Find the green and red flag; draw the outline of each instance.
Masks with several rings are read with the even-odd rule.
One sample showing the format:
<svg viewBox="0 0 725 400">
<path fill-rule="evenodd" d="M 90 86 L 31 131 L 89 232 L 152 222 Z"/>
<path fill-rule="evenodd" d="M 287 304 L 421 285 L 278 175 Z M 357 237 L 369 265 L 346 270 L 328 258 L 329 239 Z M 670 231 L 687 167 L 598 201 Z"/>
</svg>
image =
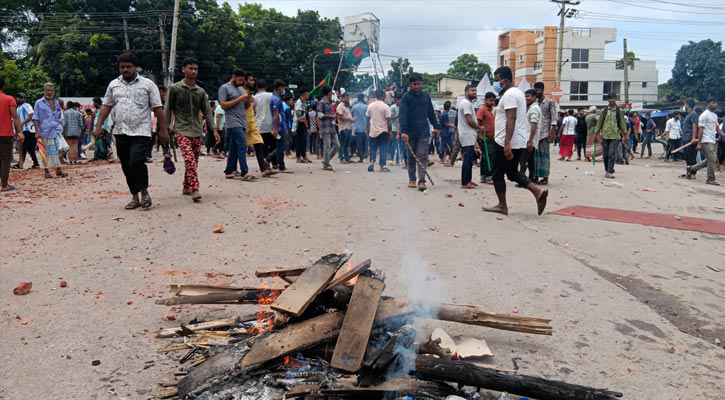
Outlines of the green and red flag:
<svg viewBox="0 0 725 400">
<path fill-rule="evenodd" d="M 322 87 L 325 85 L 329 85 L 331 79 L 331 75 L 329 71 L 323 80 L 320 81 L 317 86 L 310 91 L 309 96 L 314 98 L 318 98 L 322 97 Z"/>
<path fill-rule="evenodd" d="M 349 49 L 344 52 L 343 57 L 343 67 L 351 67 L 359 65 L 362 60 L 370 55 L 370 51 L 368 43 L 366 39 Z"/>
</svg>

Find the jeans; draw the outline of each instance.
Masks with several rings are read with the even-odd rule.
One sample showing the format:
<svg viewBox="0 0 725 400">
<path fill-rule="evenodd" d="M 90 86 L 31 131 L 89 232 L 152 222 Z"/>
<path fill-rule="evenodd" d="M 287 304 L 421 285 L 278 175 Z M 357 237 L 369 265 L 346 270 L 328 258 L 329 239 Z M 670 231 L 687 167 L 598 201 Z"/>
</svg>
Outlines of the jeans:
<svg viewBox="0 0 725 400">
<path fill-rule="evenodd" d="M 645 150 L 646 147 L 648 151 L 648 156 L 652 157 L 652 149 L 651 144 L 654 139 L 654 134 L 644 134 L 644 139 L 642 143 L 641 153 L 641 157 L 643 157 Z"/>
<path fill-rule="evenodd" d="M 440 136 L 440 146 L 439 151 L 441 155 L 448 154 L 448 155 L 452 154 L 454 146 L 454 134 L 451 132 Z"/>
<path fill-rule="evenodd" d="M 425 183 L 426 181 L 425 169 L 427 168 L 428 158 L 428 147 L 430 138 L 430 134 L 419 134 L 421 135 L 409 136 L 409 143 L 411 149 L 415 154 L 409 152 L 407 155 L 407 163 L 409 179 L 412 182 L 416 180 L 416 171 L 417 169 L 419 183 Z M 416 158 L 419 160 L 422 165 L 418 165 Z"/>
<path fill-rule="evenodd" d="M 603 139 L 603 161 L 605 172 L 610 174 L 614 174 L 614 167 L 616 160 L 616 156 L 617 144 L 621 141 L 618 139 Z"/>
<path fill-rule="evenodd" d="M 665 156 L 665 160 L 669 159 L 671 155 L 673 160 L 677 160 L 679 157 L 679 152 L 673 154 L 672 151 L 680 147 L 681 146 L 681 142 L 679 138 L 677 139 L 668 139 L 668 146 L 667 151 Z"/>
<path fill-rule="evenodd" d="M 406 166 L 407 164 L 407 149 L 405 143 L 400 138 L 394 140 L 396 151 L 395 163 L 399 163 L 401 160 Z M 395 135 L 394 133 L 394 137 L 398 137 Z"/>
<path fill-rule="evenodd" d="M 236 169 L 236 165 L 238 160 L 241 170 L 242 177 L 248 173 L 248 166 L 246 160 L 247 143 L 246 138 L 246 129 L 243 127 L 234 127 L 232 128 L 227 128 L 228 135 L 228 139 L 230 142 L 229 153 L 227 159 L 226 168 L 224 171 L 225 174 L 232 174 Z"/>
<path fill-rule="evenodd" d="M 504 147 L 494 142 L 491 150 L 494 162 L 493 165 L 493 174 L 492 178 L 494 182 L 494 187 L 497 194 L 506 192 L 506 185 L 504 177 L 511 181 L 518 183 L 522 187 L 528 187 L 532 182 L 523 174 L 519 170 L 519 161 L 525 149 L 512 149 L 513 157 L 510 161 L 504 155 Z"/>
<path fill-rule="evenodd" d="M 480 178 L 485 179 L 490 179 L 492 176 L 492 172 L 493 162 L 491 158 L 492 147 L 494 142 L 493 139 L 484 138 L 483 140 L 477 139 L 478 144 L 481 151 L 480 170 Z"/>
<path fill-rule="evenodd" d="M 702 148 L 706 155 L 706 159 L 689 168 L 691 172 L 696 172 L 701 169 L 707 167 L 707 182 L 715 182 L 715 171 L 717 164 L 717 151 L 716 149 L 717 143 L 702 143 Z M 696 145 L 690 146 L 692 147 Z"/>
<path fill-rule="evenodd" d="M 386 160 L 388 150 L 389 136 L 387 132 L 383 132 L 376 137 L 371 137 L 371 143 L 370 158 L 371 164 L 374 164 L 378 150 L 380 154 L 380 159 L 379 164 L 382 168 L 386 166 L 387 158 Z"/>
<path fill-rule="evenodd" d="M 148 188 L 148 170 L 146 164 L 146 152 L 150 141 L 150 137 L 142 136 L 138 136 L 116 135 L 116 147 L 118 155 L 126 180 L 130 193 L 134 195 Z"/>
<path fill-rule="evenodd" d="M 298 122 L 297 131 L 295 135 L 295 149 L 297 158 L 302 158 L 306 159 L 307 157 L 306 153 L 307 149 L 307 142 L 309 138 L 308 132 L 306 126 L 303 124 Z"/>
<path fill-rule="evenodd" d="M 368 142 L 368 138 L 366 132 L 362 132 L 356 131 L 354 137 L 355 135 L 355 142 L 358 156 L 359 156 L 361 161 L 364 160 L 367 153 Z"/>
<path fill-rule="evenodd" d="M 339 144 L 340 148 L 339 151 L 340 161 L 350 161 L 351 156 L 350 151 L 351 151 L 350 147 L 352 142 L 352 131 L 348 129 L 340 130 L 339 139 Z M 361 133 L 356 132 L 356 136 Z M 364 133 L 361 134 L 364 135 Z"/>
<path fill-rule="evenodd" d="M 33 166 L 40 166 L 36 154 L 36 149 L 37 143 L 34 132 L 24 131 L 24 138 L 22 151 L 22 155 L 20 158 L 21 161 L 24 161 L 26 155 L 29 154 L 33 162 Z"/>
<path fill-rule="evenodd" d="M 581 153 L 584 152 L 585 159 L 586 157 L 586 142 L 587 140 L 585 135 L 577 135 L 575 139 L 575 146 L 578 160 L 579 159 L 581 159 Z"/>
<path fill-rule="evenodd" d="M 340 144 L 337 133 L 333 132 L 329 133 L 322 133 L 323 147 L 323 151 L 324 155 L 323 164 L 325 166 L 330 166 L 330 161 L 337 153 L 340 149 Z"/>
<path fill-rule="evenodd" d="M 437 136 L 432 138 L 432 144 L 434 145 L 435 151 L 439 156 L 442 160 L 444 154 L 441 147 L 441 140 L 440 136 Z"/>
<path fill-rule="evenodd" d="M 463 162 L 461 172 L 461 185 L 465 186 L 472 181 L 472 173 L 474 154 L 474 146 L 472 145 L 470 146 L 462 146 L 461 150 L 463 158 Z"/>
</svg>

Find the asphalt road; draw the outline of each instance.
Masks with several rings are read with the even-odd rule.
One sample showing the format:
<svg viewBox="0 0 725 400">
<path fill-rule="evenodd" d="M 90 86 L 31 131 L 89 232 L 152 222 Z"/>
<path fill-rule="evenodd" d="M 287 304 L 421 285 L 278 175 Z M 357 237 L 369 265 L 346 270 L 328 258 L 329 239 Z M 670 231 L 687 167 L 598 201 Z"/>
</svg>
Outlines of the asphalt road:
<svg viewBox="0 0 725 400">
<path fill-rule="evenodd" d="M 160 390 L 156 383 L 168 380 L 179 356 L 157 354 L 157 348 L 168 343 L 153 337 L 155 330 L 191 320 L 221 318 L 256 311 L 254 306 L 156 306 L 154 300 L 168 295 L 168 283 L 259 284 L 253 273 L 257 267 L 303 265 L 324 254 L 349 249 L 357 260 L 369 259 L 386 274 L 386 295 L 406 294 L 423 300 L 481 304 L 492 311 L 551 318 L 555 335 L 544 337 L 438 322 L 424 322 L 423 327 L 443 326 L 451 335 L 484 337 L 495 355 L 490 362 L 505 370 L 513 368 L 511 358 L 519 357 L 520 372 L 625 392 L 625 399 L 723 399 L 725 364 L 725 236 L 537 213 L 530 193 L 509 185 L 510 217 L 481 212 L 481 206 L 495 204 L 493 188 L 484 184 L 475 190 L 459 190 L 460 169 L 435 166 L 429 170 L 436 183 L 426 194 L 407 188 L 407 175 L 397 166 L 389 173 L 367 173 L 366 164 L 338 165 L 336 173 L 321 171 L 321 164 L 289 164 L 296 173 L 249 183 L 222 179 L 223 162 L 203 157 L 199 167 L 203 202 L 196 204 L 181 194 L 182 166 L 174 176 L 165 175 L 158 161 L 151 166 L 153 209 L 124 211 L 128 196 L 119 164 L 86 165 L 69 168 L 70 178 L 43 180 L 39 171 L 12 172 L 11 180 L 20 190 L 0 197 L 2 228 L 0 235 L 0 350 L 5 368 L 0 369 L 0 399 L 147 399 Z M 632 166 L 617 166 L 616 187 L 604 179 L 601 164 L 553 162 L 548 210 L 585 205 L 725 220 L 725 188 L 676 178 L 682 168 L 654 160 L 636 160 Z M 26 296 L 13 296 L 12 289 L 22 281 L 33 281 L 32 291 Z M 223 235 L 211 232 L 219 222 L 226 227 Z"/>
</svg>

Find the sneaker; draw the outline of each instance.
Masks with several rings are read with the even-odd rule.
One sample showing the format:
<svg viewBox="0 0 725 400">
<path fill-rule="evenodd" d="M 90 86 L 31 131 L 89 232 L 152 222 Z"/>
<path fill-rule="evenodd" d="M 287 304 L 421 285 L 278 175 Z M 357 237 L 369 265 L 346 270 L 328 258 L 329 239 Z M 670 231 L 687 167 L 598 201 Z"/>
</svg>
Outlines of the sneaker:
<svg viewBox="0 0 725 400">
<path fill-rule="evenodd" d="M 333 167 L 330 165 L 325 165 L 323 168 L 323 170 L 330 171 L 334 171 Z"/>
<path fill-rule="evenodd" d="M 369 165 L 368 169 L 366 170 L 369 172 L 374 172 L 374 167 L 373 165 Z"/>
<path fill-rule="evenodd" d="M 192 193 L 191 189 L 182 189 L 182 195 L 184 195 L 191 196 L 192 194 Z"/>
<path fill-rule="evenodd" d="M 613 174 L 607 173 L 605 174 L 605 178 L 613 179 L 616 177 Z"/>
<path fill-rule="evenodd" d="M 720 185 L 717 181 L 713 180 L 709 181 L 706 181 L 706 184 L 717 186 L 721 186 Z"/>
</svg>

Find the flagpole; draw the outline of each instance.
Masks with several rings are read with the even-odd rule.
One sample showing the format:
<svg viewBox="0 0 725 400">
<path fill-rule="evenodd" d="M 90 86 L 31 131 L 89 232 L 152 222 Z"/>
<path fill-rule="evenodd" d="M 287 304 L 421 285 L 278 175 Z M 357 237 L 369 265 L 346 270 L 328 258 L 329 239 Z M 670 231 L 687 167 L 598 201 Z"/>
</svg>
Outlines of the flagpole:
<svg viewBox="0 0 725 400">
<path fill-rule="evenodd" d="M 335 77 L 334 79 L 332 88 L 334 89 L 336 84 L 337 79 L 340 71 L 342 62 L 344 55 L 344 51 L 341 50 L 340 54 L 340 59 Z"/>
<path fill-rule="evenodd" d="M 312 61 L 312 66 L 313 84 L 312 82 L 313 87 L 315 86 L 317 82 L 316 79 L 316 59 L 319 54 L 315 54 Z"/>
</svg>

